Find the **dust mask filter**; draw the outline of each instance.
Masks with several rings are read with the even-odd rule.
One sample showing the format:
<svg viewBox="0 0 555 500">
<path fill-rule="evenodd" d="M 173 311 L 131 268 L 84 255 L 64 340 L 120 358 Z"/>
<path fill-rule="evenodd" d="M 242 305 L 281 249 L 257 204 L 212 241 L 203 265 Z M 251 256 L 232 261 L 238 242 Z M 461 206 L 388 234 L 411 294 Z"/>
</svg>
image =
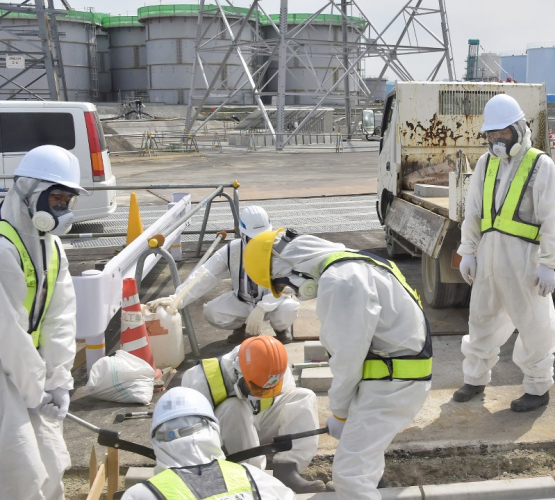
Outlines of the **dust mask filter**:
<svg viewBox="0 0 555 500">
<path fill-rule="evenodd" d="M 305 275 L 296 274 L 289 276 L 289 280 L 293 286 L 293 288 L 299 301 L 304 301 L 311 300 L 317 297 L 318 283 L 313 279 Z"/>
</svg>

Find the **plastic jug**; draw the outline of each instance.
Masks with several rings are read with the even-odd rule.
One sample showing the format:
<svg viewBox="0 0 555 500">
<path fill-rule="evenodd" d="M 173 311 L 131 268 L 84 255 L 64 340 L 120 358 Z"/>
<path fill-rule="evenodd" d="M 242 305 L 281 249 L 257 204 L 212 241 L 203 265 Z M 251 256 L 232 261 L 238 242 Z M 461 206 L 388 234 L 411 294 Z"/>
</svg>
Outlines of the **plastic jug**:
<svg viewBox="0 0 555 500">
<path fill-rule="evenodd" d="M 162 306 L 157 307 L 155 312 L 145 305 L 142 305 L 142 310 L 145 321 L 145 325 L 149 336 L 149 340 L 153 354 L 155 363 L 159 367 L 166 367 L 170 366 L 177 368 L 183 361 L 185 357 L 185 349 L 184 338 L 182 330 L 181 315 L 178 313 L 171 314 Z"/>
</svg>

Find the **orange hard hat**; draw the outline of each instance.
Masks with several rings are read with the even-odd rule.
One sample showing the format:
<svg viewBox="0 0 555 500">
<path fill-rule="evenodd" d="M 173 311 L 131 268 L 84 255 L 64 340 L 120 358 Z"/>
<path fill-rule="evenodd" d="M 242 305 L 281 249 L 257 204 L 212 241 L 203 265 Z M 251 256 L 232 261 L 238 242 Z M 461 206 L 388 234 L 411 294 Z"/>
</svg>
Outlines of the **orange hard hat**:
<svg viewBox="0 0 555 500">
<path fill-rule="evenodd" d="M 283 379 L 287 366 L 287 352 L 283 344 L 273 337 L 267 336 L 256 336 L 245 340 L 241 344 L 239 350 L 239 366 L 245 381 L 254 397 L 267 398 L 274 397 L 280 394 L 283 383 Z"/>
</svg>

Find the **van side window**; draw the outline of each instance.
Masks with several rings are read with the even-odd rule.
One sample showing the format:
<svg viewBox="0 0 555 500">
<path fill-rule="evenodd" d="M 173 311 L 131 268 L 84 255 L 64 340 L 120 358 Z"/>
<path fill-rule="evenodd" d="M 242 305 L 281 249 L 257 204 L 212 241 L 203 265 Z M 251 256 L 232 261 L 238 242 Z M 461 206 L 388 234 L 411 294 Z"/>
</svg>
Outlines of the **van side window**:
<svg viewBox="0 0 555 500">
<path fill-rule="evenodd" d="M 69 150 L 74 149 L 76 143 L 73 116 L 69 113 L 29 113 L 21 112 L 7 113 L 0 113 L 0 128 L 1 148 L 4 153 L 26 152 L 38 146 L 47 144 L 56 145 Z"/>
</svg>

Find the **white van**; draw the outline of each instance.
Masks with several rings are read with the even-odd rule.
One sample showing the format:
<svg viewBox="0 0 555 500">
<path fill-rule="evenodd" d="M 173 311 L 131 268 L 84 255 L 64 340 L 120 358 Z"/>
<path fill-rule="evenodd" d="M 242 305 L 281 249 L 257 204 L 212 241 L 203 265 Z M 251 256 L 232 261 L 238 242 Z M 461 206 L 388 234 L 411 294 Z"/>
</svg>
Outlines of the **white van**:
<svg viewBox="0 0 555 500">
<path fill-rule="evenodd" d="M 94 104 L 81 102 L 35 101 L 0 101 L 0 172 L 5 175 L 12 175 L 25 153 L 38 146 L 48 144 L 60 146 L 74 153 L 80 162 L 80 182 L 83 187 L 102 186 L 116 186 L 116 179 L 112 172 L 109 156 L 102 128 Z M 75 222 L 81 222 L 108 216 L 115 211 L 117 207 L 115 190 L 92 191 L 92 196 L 80 196 L 74 210 Z M 10 178 L 2 181 L 7 189 L 13 182 Z"/>
</svg>

